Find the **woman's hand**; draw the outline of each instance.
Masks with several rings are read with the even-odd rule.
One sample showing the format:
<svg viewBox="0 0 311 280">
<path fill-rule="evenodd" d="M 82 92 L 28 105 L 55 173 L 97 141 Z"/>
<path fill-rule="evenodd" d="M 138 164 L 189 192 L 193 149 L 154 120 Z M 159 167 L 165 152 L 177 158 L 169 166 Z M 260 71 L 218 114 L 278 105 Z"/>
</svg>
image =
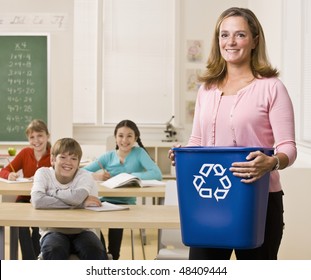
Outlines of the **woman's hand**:
<svg viewBox="0 0 311 280">
<path fill-rule="evenodd" d="M 266 155 L 260 151 L 250 152 L 249 154 L 246 158 L 247 162 L 236 162 L 232 163 L 230 170 L 233 174 L 235 176 L 242 178 L 241 182 L 247 183 L 251 183 L 256 181 L 261 178 L 264 174 L 272 170 L 276 164 L 276 159 L 273 157 Z"/>
<path fill-rule="evenodd" d="M 174 153 L 172 149 L 171 148 L 168 152 L 168 157 L 171 161 L 172 162 L 172 166 L 175 166 L 175 157 Z M 181 146 L 181 144 L 177 143 L 178 144 L 174 144 L 173 147 L 180 148 Z"/>
<path fill-rule="evenodd" d="M 85 199 L 84 203 L 84 207 L 99 207 L 101 206 L 101 202 L 98 197 L 94 196 L 89 196 Z"/>
</svg>

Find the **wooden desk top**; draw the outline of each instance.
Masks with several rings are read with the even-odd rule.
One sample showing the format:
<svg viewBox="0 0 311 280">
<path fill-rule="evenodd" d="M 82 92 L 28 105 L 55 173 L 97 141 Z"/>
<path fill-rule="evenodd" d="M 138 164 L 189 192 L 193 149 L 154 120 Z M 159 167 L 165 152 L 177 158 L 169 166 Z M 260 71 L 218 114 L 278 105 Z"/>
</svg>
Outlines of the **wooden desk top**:
<svg viewBox="0 0 311 280">
<path fill-rule="evenodd" d="M 3 195 L 30 195 L 31 187 L 32 187 L 32 183 L 7 183 L 0 181 L 0 194 Z"/>
<path fill-rule="evenodd" d="M 107 188 L 102 186 L 98 183 L 99 196 L 116 197 L 126 197 L 130 196 L 137 197 L 156 197 L 163 198 L 165 195 L 165 187 L 147 187 L 143 188 L 135 187 L 124 187 L 112 189 Z M 31 188 L 33 183 L 10 183 L 10 184 L 0 181 L 0 195 L 30 195 Z"/>
<path fill-rule="evenodd" d="M 161 228 L 176 229 L 180 228 L 179 213 L 178 206 L 150 205 L 131 205 L 130 210 L 103 212 L 98 212 L 82 209 L 55 209 L 41 210 L 34 209 L 29 203 L 0 203 L 0 226 L 18 226 L 53 227 L 63 227 L 102 228 L 128 228 L 135 229 L 148 228 L 159 229 Z"/>
</svg>

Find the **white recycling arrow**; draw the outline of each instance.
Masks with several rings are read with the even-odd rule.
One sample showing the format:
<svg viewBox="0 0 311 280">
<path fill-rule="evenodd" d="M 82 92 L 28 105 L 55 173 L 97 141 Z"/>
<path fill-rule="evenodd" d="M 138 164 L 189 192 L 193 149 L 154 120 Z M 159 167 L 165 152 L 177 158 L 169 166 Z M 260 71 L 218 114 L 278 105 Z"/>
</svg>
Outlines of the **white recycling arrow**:
<svg viewBox="0 0 311 280">
<path fill-rule="evenodd" d="M 193 185 L 194 185 L 197 190 L 198 191 L 199 191 L 202 185 L 205 184 L 205 181 L 203 177 L 202 176 L 194 175 Z"/>
<path fill-rule="evenodd" d="M 212 189 L 210 188 L 201 188 L 199 191 L 200 196 L 204 198 L 212 198 Z"/>
<path fill-rule="evenodd" d="M 203 164 L 201 167 L 201 168 L 199 172 L 201 174 L 206 177 L 208 177 L 210 173 L 213 168 L 213 164 Z M 207 170 L 205 172 L 205 170 L 207 166 Z"/>
<path fill-rule="evenodd" d="M 225 174 L 226 168 L 223 168 L 223 166 L 219 164 L 215 164 L 213 168 L 215 175 L 216 176 L 223 176 L 224 172 Z"/>
<path fill-rule="evenodd" d="M 229 190 L 227 189 L 219 189 L 218 186 L 214 193 L 214 197 L 215 197 L 218 202 L 219 200 L 220 199 L 225 199 L 226 196 Z"/>
<path fill-rule="evenodd" d="M 228 179 L 228 175 L 227 175 L 223 177 L 219 180 L 220 182 L 223 187 L 223 188 L 227 189 L 231 188 L 232 184 L 229 178 Z"/>
</svg>

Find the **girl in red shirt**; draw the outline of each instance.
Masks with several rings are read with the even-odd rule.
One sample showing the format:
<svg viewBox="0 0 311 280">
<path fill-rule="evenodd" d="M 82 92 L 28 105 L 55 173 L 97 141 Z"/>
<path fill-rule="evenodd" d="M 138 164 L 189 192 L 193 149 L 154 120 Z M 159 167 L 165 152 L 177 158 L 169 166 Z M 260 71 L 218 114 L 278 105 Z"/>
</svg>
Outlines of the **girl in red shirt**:
<svg viewBox="0 0 311 280">
<path fill-rule="evenodd" d="M 28 126 L 26 130 L 26 135 L 30 145 L 22 149 L 10 163 L 0 171 L 0 177 L 6 179 L 14 181 L 23 173 L 22 177 L 29 178 L 33 177 L 37 169 L 41 167 L 47 167 L 51 166 L 50 159 L 50 149 L 51 145 L 49 141 L 49 137 L 50 135 L 46 124 L 42 120 L 34 119 Z M 34 227 L 30 229 L 26 227 L 19 227 L 19 238 L 23 260 L 36 260 L 40 252 L 40 244 L 39 242 L 40 238 L 39 229 Z M 15 202 L 30 203 L 30 196 L 18 196 Z"/>
</svg>

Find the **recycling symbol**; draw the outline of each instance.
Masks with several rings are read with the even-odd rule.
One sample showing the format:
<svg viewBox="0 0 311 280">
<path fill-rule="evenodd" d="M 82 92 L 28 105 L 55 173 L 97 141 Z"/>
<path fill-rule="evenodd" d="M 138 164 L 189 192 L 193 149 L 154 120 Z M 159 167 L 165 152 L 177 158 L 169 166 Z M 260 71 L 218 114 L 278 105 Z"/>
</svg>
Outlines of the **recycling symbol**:
<svg viewBox="0 0 311 280">
<path fill-rule="evenodd" d="M 201 166 L 199 173 L 201 175 L 194 175 L 193 184 L 196 189 L 201 197 L 205 199 L 213 199 L 213 196 L 217 201 L 225 199 L 232 185 L 231 181 L 227 175 L 225 175 L 226 169 L 220 164 L 208 164 L 206 163 Z M 213 176 L 218 178 L 218 184 L 215 190 L 215 186 L 212 188 L 206 185 L 208 184 L 206 182 L 209 176 Z"/>
</svg>

